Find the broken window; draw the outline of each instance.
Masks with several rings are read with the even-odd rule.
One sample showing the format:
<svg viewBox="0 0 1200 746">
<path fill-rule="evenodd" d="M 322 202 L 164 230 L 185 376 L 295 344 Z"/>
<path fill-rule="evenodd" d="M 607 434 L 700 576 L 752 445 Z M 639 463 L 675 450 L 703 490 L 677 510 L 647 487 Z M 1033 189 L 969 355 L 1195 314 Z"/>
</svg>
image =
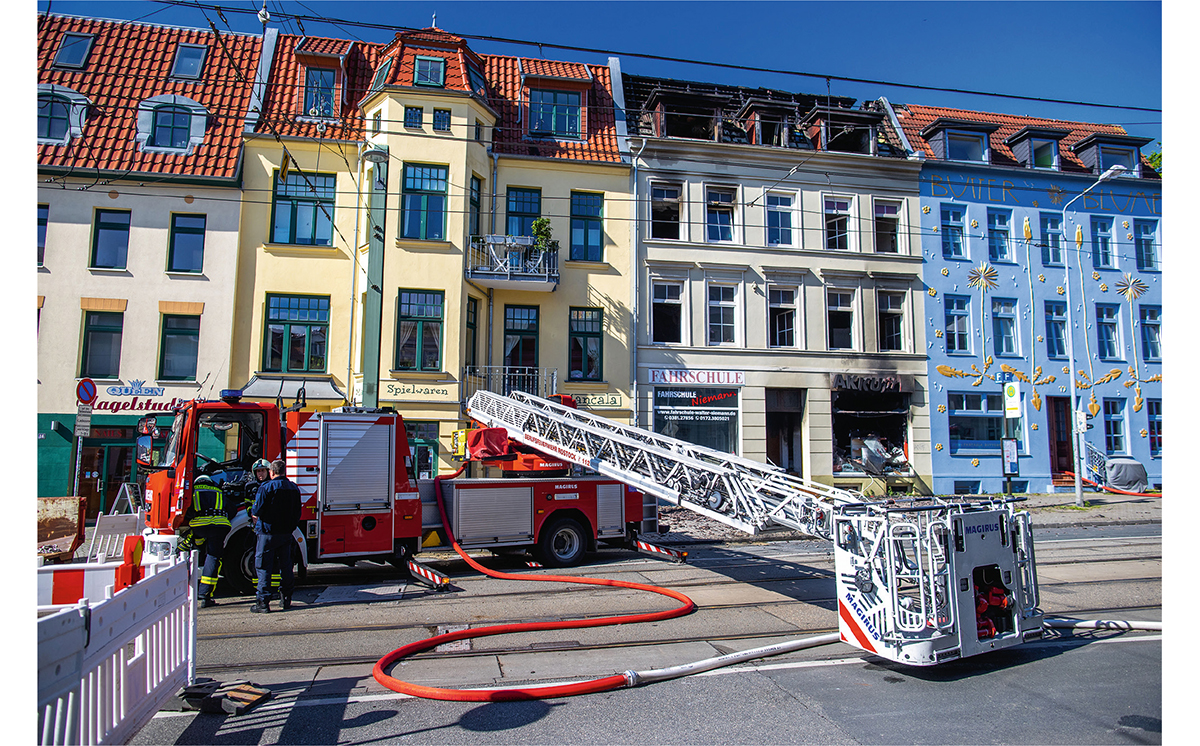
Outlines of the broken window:
<svg viewBox="0 0 1200 746">
<path fill-rule="evenodd" d="M 662 109 L 661 120 L 660 136 L 707 140 L 715 140 L 715 134 L 716 112 L 710 109 L 693 109 L 686 107 L 673 106 Z"/>
<path fill-rule="evenodd" d="M 858 473 L 876 476 L 911 475 L 912 471 L 908 459 L 908 431 L 909 395 L 895 391 L 883 392 L 848 390 L 834 390 L 832 416 L 834 456 L 834 472 L 839 474 Z"/>
<path fill-rule="evenodd" d="M 680 239 L 680 199 L 681 187 L 677 185 L 665 185 L 660 184 L 651 186 L 651 238 Z"/>
</svg>

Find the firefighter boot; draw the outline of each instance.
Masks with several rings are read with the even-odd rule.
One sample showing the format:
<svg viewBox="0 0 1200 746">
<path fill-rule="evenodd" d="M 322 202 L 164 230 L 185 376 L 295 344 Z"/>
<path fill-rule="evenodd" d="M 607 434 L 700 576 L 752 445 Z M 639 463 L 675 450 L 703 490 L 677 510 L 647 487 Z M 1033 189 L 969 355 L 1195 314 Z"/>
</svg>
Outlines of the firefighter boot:
<svg viewBox="0 0 1200 746">
<path fill-rule="evenodd" d="M 256 601 L 255 605 L 250 608 L 250 611 L 254 613 L 269 613 L 270 611 L 269 601 Z"/>
<path fill-rule="evenodd" d="M 282 610 L 289 610 L 291 607 L 291 602 L 292 600 L 290 594 L 285 596 L 281 596 L 281 602 Z"/>
</svg>

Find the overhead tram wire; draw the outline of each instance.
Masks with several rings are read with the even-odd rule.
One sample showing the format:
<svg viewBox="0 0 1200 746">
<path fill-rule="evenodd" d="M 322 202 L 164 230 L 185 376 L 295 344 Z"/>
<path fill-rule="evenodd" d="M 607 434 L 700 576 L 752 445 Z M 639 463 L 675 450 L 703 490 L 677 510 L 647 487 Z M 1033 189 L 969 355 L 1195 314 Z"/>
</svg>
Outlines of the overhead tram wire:
<svg viewBox="0 0 1200 746">
<path fill-rule="evenodd" d="M 1054 103 L 1076 106 L 1162 113 L 1161 108 L 1079 101 L 1017 94 L 980 91 L 958 88 L 894 82 L 874 79 L 723 63 L 659 55 L 514 39 L 499 37 L 456 33 L 460 38 L 505 44 L 625 57 L 753 72 L 794 76 L 906 89 L 942 92 L 1045 103 Z M 419 29 L 409 27 L 316 16 L 305 16 L 280 12 L 282 16 L 331 25 L 341 25 L 389 31 L 414 31 Z M 176 0 L 153 0 L 160 3 L 199 9 L 216 9 L 222 6 Z M 247 13 L 252 11 L 240 9 L 224 8 L 232 12 Z"/>
</svg>

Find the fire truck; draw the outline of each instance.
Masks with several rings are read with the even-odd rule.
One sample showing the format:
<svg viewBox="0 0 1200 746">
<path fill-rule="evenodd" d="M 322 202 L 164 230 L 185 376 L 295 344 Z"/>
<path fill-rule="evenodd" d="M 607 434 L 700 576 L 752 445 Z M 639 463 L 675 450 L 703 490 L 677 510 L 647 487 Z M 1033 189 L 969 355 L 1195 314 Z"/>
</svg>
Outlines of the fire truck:
<svg viewBox="0 0 1200 746">
<path fill-rule="evenodd" d="M 251 468 L 256 459 L 284 459 L 286 476 L 299 487 L 303 501 L 295 555 L 300 577 L 312 563 L 333 562 L 352 565 L 360 559 L 403 567 L 419 551 L 449 549 L 431 479 L 417 479 L 402 416 L 392 411 L 345 407 L 331 412 L 300 411 L 301 404 L 284 410 L 280 404 L 243 402 L 237 390 L 222 391 L 220 401 L 191 400 L 177 410 L 161 458 L 153 459 L 153 435 L 140 436 L 137 449 L 139 465 L 150 470 L 145 485 L 147 556 L 173 555 L 185 530 L 194 480 L 202 474 L 210 476 L 223 490 L 227 512 L 234 508 L 222 573 L 235 590 L 246 594 L 253 589 L 255 539 L 247 513 L 257 490 Z M 504 553 L 532 550 L 543 566 L 574 566 L 601 544 L 630 545 L 640 532 L 656 530 L 657 500 L 614 479 L 588 475 L 571 464 L 520 448 L 512 450 L 493 441 L 482 462 L 499 468 L 504 477 L 441 480 L 442 496 L 453 534 L 462 547 Z"/>
</svg>

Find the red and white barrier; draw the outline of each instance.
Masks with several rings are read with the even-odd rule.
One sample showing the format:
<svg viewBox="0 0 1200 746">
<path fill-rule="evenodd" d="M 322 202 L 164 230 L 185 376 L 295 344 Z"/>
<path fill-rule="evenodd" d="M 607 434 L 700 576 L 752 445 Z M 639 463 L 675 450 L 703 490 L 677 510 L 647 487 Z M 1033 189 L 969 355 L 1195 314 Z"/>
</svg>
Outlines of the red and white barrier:
<svg viewBox="0 0 1200 746">
<path fill-rule="evenodd" d="M 436 590 L 444 590 L 449 587 L 449 578 L 446 576 L 420 564 L 412 560 L 408 560 L 407 565 L 414 578 L 430 585 Z"/>
<path fill-rule="evenodd" d="M 638 539 L 634 541 L 636 550 L 649 554 L 664 557 L 678 563 L 685 563 L 688 555 L 687 551 L 676 550 L 658 546 Z"/>
</svg>

